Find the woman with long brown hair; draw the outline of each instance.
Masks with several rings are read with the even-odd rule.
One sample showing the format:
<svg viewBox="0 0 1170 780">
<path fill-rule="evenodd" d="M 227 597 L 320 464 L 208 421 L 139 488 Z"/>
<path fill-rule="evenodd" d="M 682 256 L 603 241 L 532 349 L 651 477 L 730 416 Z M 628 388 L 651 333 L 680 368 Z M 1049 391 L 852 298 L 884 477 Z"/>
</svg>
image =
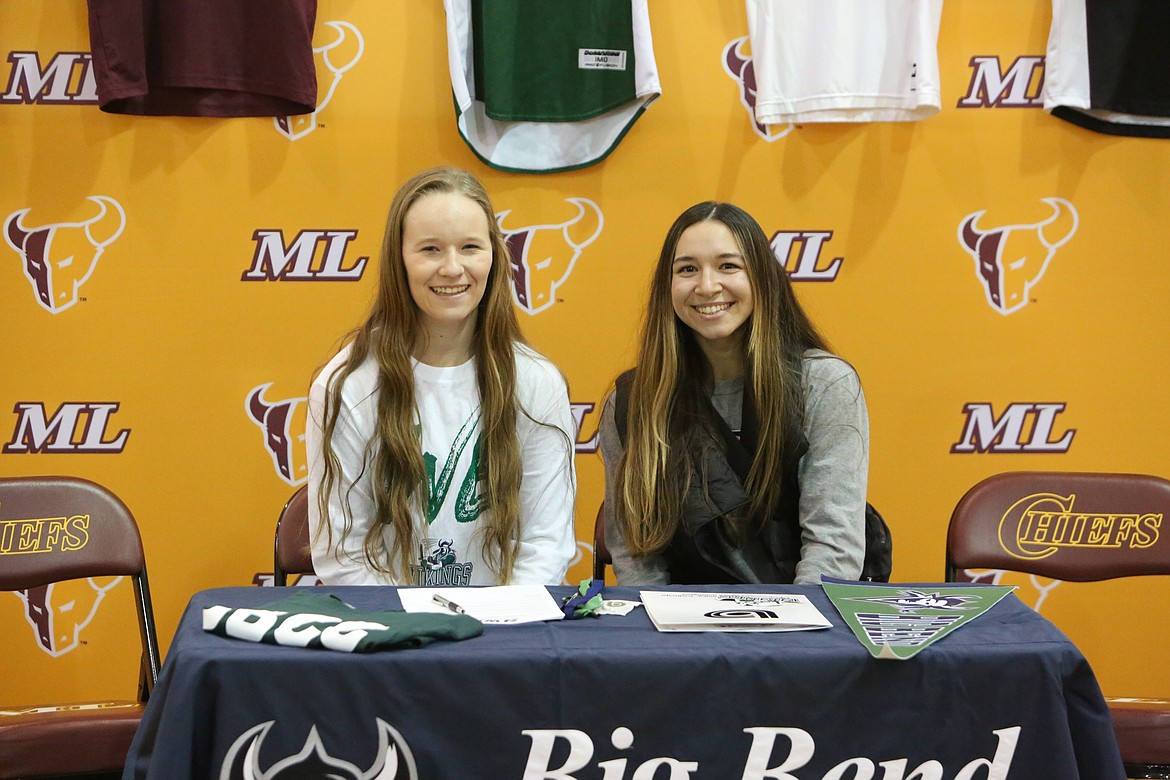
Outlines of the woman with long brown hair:
<svg viewBox="0 0 1170 780">
<path fill-rule="evenodd" d="M 318 375 L 311 388 L 308 431 L 310 520 L 314 569 L 327 584 L 413 584 L 450 585 L 524 583 L 560 584 L 575 551 L 573 425 L 565 381 L 557 368 L 525 343 L 514 313 L 508 279 L 509 253 L 483 186 L 468 172 L 445 167 L 422 172 L 403 184 L 391 203 L 381 251 L 377 294 L 370 313 Z"/>
<path fill-rule="evenodd" d="M 859 579 L 865 550 L 865 516 L 868 461 L 868 417 L 859 379 L 851 366 L 833 354 L 800 305 L 760 226 L 748 213 L 729 203 L 704 202 L 687 209 L 668 230 L 652 280 L 637 366 L 620 377 L 603 410 L 599 437 L 606 475 L 605 521 L 607 543 L 620 584 L 818 582 L 821 575 Z"/>
</svg>

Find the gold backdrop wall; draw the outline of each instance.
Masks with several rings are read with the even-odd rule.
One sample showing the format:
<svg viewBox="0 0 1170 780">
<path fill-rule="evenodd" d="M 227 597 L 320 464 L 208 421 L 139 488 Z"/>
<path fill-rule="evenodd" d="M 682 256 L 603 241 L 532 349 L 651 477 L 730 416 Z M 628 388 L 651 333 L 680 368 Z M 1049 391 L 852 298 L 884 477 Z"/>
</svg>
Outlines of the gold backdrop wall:
<svg viewBox="0 0 1170 780">
<path fill-rule="evenodd" d="M 744 103 L 741 61 L 725 56 L 749 30 L 739 0 L 651 0 L 651 25 L 663 93 L 605 162 L 571 173 L 532 175 L 491 171 L 472 154 L 457 134 L 448 77 L 443 5 L 415 0 L 321 0 L 317 20 L 319 111 L 281 125 L 270 118 L 223 119 L 117 116 L 98 111 L 88 73 L 88 34 L 83 0 L 8 0 L 0 5 L 0 217 L 31 228 L 58 226 L 56 293 L 42 301 L 11 244 L 0 247 L 0 474 L 77 474 L 107 485 L 125 500 L 141 523 L 164 650 L 190 594 L 203 588 L 264 582 L 272 567 L 272 532 L 280 506 L 304 479 L 304 400 L 310 375 L 369 304 L 385 210 L 397 185 L 415 171 L 442 162 L 467 167 L 484 180 L 509 230 L 548 225 L 530 252 L 530 291 L 519 317 L 529 338 L 567 373 L 579 420 L 577 533 L 581 554 L 568 579 L 588 577 L 593 518 L 604 491 L 595 436 L 601 402 L 614 376 L 631 363 L 648 274 L 668 225 L 683 208 L 706 198 L 734 201 L 754 214 L 774 240 L 817 324 L 863 377 L 872 423 L 870 497 L 894 528 L 896 581 L 938 581 L 943 575 L 945 529 L 951 509 L 968 487 L 994 472 L 1025 469 L 1168 473 L 1166 388 L 1170 383 L 1170 280 L 1162 236 L 1170 218 L 1170 142 L 1095 134 L 1044 114 L 1038 98 L 1050 15 L 1048 0 L 951 0 L 945 4 L 938 47 L 943 89 L 942 113 L 918 123 L 755 128 Z M 114 612 L 129 601 L 129 583 L 94 581 L 62 586 L 46 599 L 55 619 L 51 640 L 38 639 L 25 600 L 0 593 L 3 641 L 0 704 L 30 702 L 83 684 L 93 696 L 127 690 L 135 675 L 98 662 L 98 651 L 137 640 L 114 623 Z M 1091 586 L 1008 578 L 1088 654 L 1107 692 L 1170 694 L 1170 675 L 1156 650 L 1170 633 L 1146 606 L 1160 607 L 1168 588 L 1156 578 Z M 1026 246 L 1028 231 L 1016 231 L 1023 273 L 1010 304 L 995 307 L 958 232 L 963 219 L 978 212 L 979 229 L 1037 225 L 1055 215 L 1059 241 Z"/>
</svg>

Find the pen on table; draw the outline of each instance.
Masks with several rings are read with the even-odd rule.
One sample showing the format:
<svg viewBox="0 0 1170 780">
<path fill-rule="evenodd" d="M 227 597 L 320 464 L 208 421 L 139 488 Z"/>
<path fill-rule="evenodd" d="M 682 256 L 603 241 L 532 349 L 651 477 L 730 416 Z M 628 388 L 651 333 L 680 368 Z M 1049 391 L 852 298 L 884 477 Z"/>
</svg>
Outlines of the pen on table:
<svg viewBox="0 0 1170 780">
<path fill-rule="evenodd" d="M 463 607 L 456 603 L 447 599 L 440 595 L 436 594 L 432 597 L 434 602 L 457 614 L 466 614 L 466 611 Z"/>
</svg>

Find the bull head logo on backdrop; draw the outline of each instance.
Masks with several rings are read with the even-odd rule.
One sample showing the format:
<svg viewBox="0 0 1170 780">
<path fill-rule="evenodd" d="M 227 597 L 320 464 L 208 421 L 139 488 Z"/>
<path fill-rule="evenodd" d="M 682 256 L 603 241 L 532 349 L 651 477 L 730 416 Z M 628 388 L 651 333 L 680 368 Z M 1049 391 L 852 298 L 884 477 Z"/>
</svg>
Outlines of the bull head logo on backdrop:
<svg viewBox="0 0 1170 780">
<path fill-rule="evenodd" d="M 496 216 L 511 254 L 511 269 L 514 302 L 531 316 L 551 307 L 555 301 L 555 292 L 568 278 L 583 249 L 592 243 L 601 233 L 604 223 L 602 211 L 594 201 L 583 198 L 567 198 L 566 202 L 575 206 L 578 214 L 562 223 L 520 227 L 515 229 L 506 228 L 503 223 L 511 210 L 499 212 Z"/>
<path fill-rule="evenodd" d="M 52 657 L 58 657 L 76 648 L 80 642 L 81 633 L 91 622 L 107 592 L 119 583 L 122 576 L 108 578 L 93 578 L 60 582 L 14 592 L 24 605 L 26 619 L 34 631 L 38 646 Z"/>
<path fill-rule="evenodd" d="M 976 275 L 983 287 L 989 305 L 1000 314 L 1007 315 L 1019 310 L 1029 302 L 1029 291 L 1040 280 L 1056 251 L 1072 237 L 1078 227 L 1078 214 L 1072 203 L 1060 198 L 1043 198 L 1053 212 L 1051 216 L 1037 223 L 982 229 L 975 226 L 986 210 L 974 212 L 963 219 L 958 229 L 958 240 L 974 259 Z"/>
<path fill-rule="evenodd" d="M 30 228 L 23 223 L 30 209 L 26 208 L 12 213 L 4 220 L 3 231 L 5 241 L 21 256 L 25 275 L 31 282 L 38 304 L 52 314 L 60 313 L 77 303 L 80 289 L 92 275 L 105 248 L 120 236 L 126 224 L 125 212 L 118 202 L 106 196 L 91 196 L 86 199 L 99 205 L 99 213 L 85 221 L 54 223 Z"/>
<path fill-rule="evenodd" d="M 277 130 L 290 140 L 296 140 L 314 131 L 317 126 L 317 115 L 328 105 L 344 74 L 358 62 L 364 52 L 364 40 L 359 30 L 347 21 L 329 21 L 322 23 L 336 32 L 336 37 L 330 42 L 314 49 L 319 86 L 328 84 L 315 109 L 311 114 L 275 117 L 273 121 Z"/>
<path fill-rule="evenodd" d="M 757 95 L 757 88 L 754 65 L 751 57 L 743 54 L 743 47 L 749 40 L 748 35 L 731 41 L 724 47 L 722 55 L 722 64 L 726 73 L 738 84 L 741 103 L 747 111 L 755 131 L 760 137 L 769 142 L 775 141 L 791 132 L 793 126 L 790 122 L 786 126 L 772 125 L 764 125 L 756 120 L 755 112 Z"/>
<path fill-rule="evenodd" d="M 291 486 L 297 487 L 308 480 L 308 464 L 305 437 L 307 418 L 307 398 L 301 397 L 269 402 L 263 398 L 271 383 L 267 383 L 254 388 L 248 394 L 245 406 L 249 417 L 264 432 L 264 444 L 272 458 L 275 469 L 280 477 Z"/>
</svg>

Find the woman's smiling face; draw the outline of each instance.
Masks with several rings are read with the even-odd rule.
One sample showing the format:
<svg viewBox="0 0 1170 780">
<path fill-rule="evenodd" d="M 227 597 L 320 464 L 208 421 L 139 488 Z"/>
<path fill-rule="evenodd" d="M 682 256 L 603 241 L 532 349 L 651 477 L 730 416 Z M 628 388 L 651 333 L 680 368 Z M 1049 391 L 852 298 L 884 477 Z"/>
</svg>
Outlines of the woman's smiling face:
<svg viewBox="0 0 1170 780">
<path fill-rule="evenodd" d="M 474 325 L 479 305 L 485 292 L 493 259 L 489 227 L 484 210 L 473 200 L 458 193 L 434 193 L 421 198 L 410 207 L 404 218 L 402 254 L 411 295 L 420 311 L 423 327 L 429 331 L 451 331 Z"/>
<path fill-rule="evenodd" d="M 742 326 L 749 320 L 754 308 L 752 288 L 742 251 L 730 229 L 719 220 L 706 220 L 690 226 L 680 235 L 672 266 L 672 302 L 675 313 L 682 322 L 694 331 L 704 350 L 717 344 L 724 345 L 727 338 L 742 343 L 744 332 Z"/>
</svg>

